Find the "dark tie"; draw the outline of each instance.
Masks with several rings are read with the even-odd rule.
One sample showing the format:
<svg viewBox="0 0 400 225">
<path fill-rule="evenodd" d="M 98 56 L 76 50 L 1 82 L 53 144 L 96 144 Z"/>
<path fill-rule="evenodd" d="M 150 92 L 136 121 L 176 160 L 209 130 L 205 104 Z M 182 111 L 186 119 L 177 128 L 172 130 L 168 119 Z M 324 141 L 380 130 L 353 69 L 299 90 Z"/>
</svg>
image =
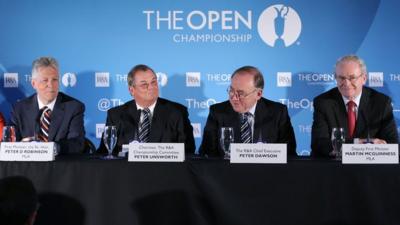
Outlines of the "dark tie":
<svg viewBox="0 0 400 225">
<path fill-rule="evenodd" d="M 251 127 L 249 121 L 249 116 L 251 116 L 252 115 L 248 112 L 247 112 L 243 114 L 242 113 L 241 124 L 241 139 L 242 143 L 252 143 L 252 134 Z"/>
<path fill-rule="evenodd" d="M 40 122 L 40 132 L 39 139 L 44 142 L 48 142 L 49 140 L 49 130 L 51 119 L 51 110 L 46 106 L 42 109 L 43 111 L 43 113 Z"/>
<path fill-rule="evenodd" d="M 348 136 L 349 138 L 353 138 L 355 128 L 356 120 L 356 115 L 355 108 L 356 104 L 352 101 L 349 101 L 347 104 L 348 109 L 347 114 L 348 112 L 347 118 L 348 116 Z"/>
<path fill-rule="evenodd" d="M 141 125 L 140 123 L 139 132 L 139 138 L 140 142 L 147 143 L 149 139 L 150 127 L 150 110 L 147 108 L 146 108 L 142 110 L 143 119 Z"/>
</svg>

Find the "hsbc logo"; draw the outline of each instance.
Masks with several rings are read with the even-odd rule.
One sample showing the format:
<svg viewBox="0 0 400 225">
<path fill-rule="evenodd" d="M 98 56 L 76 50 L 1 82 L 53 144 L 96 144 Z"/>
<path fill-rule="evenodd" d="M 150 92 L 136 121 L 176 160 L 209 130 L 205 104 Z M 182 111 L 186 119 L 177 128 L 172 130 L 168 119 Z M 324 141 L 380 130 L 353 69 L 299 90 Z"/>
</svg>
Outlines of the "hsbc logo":
<svg viewBox="0 0 400 225">
<path fill-rule="evenodd" d="M 17 88 L 19 83 L 18 80 L 18 73 L 4 73 L 4 88 Z"/>
<path fill-rule="evenodd" d="M 291 87 L 292 85 L 292 73 L 290 72 L 277 72 L 277 86 L 280 87 Z"/>
<path fill-rule="evenodd" d="M 102 139 L 102 135 L 104 130 L 105 124 L 101 123 L 103 124 L 96 124 L 96 138 L 100 139 L 101 137 Z"/>
<path fill-rule="evenodd" d="M 381 87 L 385 86 L 383 84 L 383 72 L 369 72 L 368 80 L 369 82 L 369 86 L 372 87 Z"/>
<path fill-rule="evenodd" d="M 96 72 L 95 75 L 95 87 L 109 87 L 110 85 L 109 73 L 107 72 Z"/>
<path fill-rule="evenodd" d="M 186 86 L 189 87 L 200 87 L 201 85 L 201 73 L 199 72 L 186 72 Z"/>
</svg>

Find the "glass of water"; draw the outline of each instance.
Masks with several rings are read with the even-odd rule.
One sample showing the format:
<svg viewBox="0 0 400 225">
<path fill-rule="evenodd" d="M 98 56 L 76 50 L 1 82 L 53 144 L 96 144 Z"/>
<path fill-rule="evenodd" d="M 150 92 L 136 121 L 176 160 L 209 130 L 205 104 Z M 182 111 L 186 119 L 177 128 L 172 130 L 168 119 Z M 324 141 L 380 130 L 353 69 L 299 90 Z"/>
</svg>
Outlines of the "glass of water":
<svg viewBox="0 0 400 225">
<path fill-rule="evenodd" d="M 116 126 L 105 126 L 104 128 L 103 137 L 103 141 L 108 151 L 108 155 L 103 158 L 106 159 L 112 159 L 117 158 L 112 155 L 112 153 L 114 148 L 115 148 L 117 141 L 117 130 Z"/>
<path fill-rule="evenodd" d="M 221 127 L 220 145 L 224 152 L 224 159 L 230 160 L 230 144 L 234 142 L 234 135 L 233 128 L 231 127 Z"/>
<path fill-rule="evenodd" d="M 341 159 L 342 155 L 342 145 L 345 141 L 345 135 L 344 128 L 332 128 L 331 138 L 333 150 L 332 151 L 330 154 L 332 156 L 336 159 Z"/>
<path fill-rule="evenodd" d="M 2 142 L 14 142 L 16 141 L 16 137 L 15 128 L 14 126 L 4 126 L 2 132 Z"/>
</svg>

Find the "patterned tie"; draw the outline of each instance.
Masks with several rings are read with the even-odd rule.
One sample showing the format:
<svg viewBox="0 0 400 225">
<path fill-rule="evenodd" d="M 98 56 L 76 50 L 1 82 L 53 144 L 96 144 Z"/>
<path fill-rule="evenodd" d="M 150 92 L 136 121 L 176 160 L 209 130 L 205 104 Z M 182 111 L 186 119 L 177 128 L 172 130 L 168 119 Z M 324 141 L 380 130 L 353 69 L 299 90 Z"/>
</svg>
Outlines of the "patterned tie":
<svg viewBox="0 0 400 225">
<path fill-rule="evenodd" d="M 44 142 L 48 142 L 49 140 L 49 130 L 51 119 L 51 110 L 46 106 L 42 109 L 43 111 L 43 113 L 40 122 L 40 129 L 39 140 L 43 141 Z"/>
<path fill-rule="evenodd" d="M 356 104 L 352 101 L 350 101 L 347 103 L 348 111 L 348 116 L 347 114 L 348 120 L 348 136 L 349 138 L 353 138 L 355 128 L 356 120 L 356 115 L 355 108 Z"/>
<path fill-rule="evenodd" d="M 146 108 L 142 110 L 142 113 L 143 119 L 140 125 L 139 130 L 139 138 L 140 142 L 145 143 L 147 143 L 149 138 L 150 128 L 150 110 L 147 108 Z"/>
<path fill-rule="evenodd" d="M 252 143 L 252 134 L 251 127 L 249 121 L 249 116 L 251 116 L 252 115 L 248 112 L 247 112 L 243 114 L 242 113 L 241 124 L 241 139 L 242 143 Z"/>
</svg>

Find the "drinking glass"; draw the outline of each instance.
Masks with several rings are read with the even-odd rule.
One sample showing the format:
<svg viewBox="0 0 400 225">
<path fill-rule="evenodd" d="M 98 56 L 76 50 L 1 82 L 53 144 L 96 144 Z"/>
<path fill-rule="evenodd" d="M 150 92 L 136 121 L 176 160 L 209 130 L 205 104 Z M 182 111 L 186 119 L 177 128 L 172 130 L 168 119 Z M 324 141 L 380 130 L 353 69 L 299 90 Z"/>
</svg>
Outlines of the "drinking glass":
<svg viewBox="0 0 400 225">
<path fill-rule="evenodd" d="M 112 155 L 113 150 L 116 145 L 117 141 L 117 130 L 116 126 L 105 126 L 104 128 L 103 137 L 103 141 L 108 151 L 108 155 L 103 158 L 106 159 L 112 159 L 117 158 Z"/>
<path fill-rule="evenodd" d="M 231 127 L 223 127 L 221 128 L 220 145 L 224 152 L 224 159 L 230 160 L 230 144 L 234 142 L 234 135 L 233 128 Z"/>
<path fill-rule="evenodd" d="M 16 141 L 16 137 L 15 128 L 14 126 L 4 126 L 2 132 L 2 141 L 5 142 L 14 142 Z"/>
<path fill-rule="evenodd" d="M 342 155 L 342 145 L 345 141 L 345 135 L 344 128 L 332 128 L 331 138 L 333 150 L 332 151 L 330 154 L 332 156 L 336 159 L 341 159 Z"/>
</svg>

